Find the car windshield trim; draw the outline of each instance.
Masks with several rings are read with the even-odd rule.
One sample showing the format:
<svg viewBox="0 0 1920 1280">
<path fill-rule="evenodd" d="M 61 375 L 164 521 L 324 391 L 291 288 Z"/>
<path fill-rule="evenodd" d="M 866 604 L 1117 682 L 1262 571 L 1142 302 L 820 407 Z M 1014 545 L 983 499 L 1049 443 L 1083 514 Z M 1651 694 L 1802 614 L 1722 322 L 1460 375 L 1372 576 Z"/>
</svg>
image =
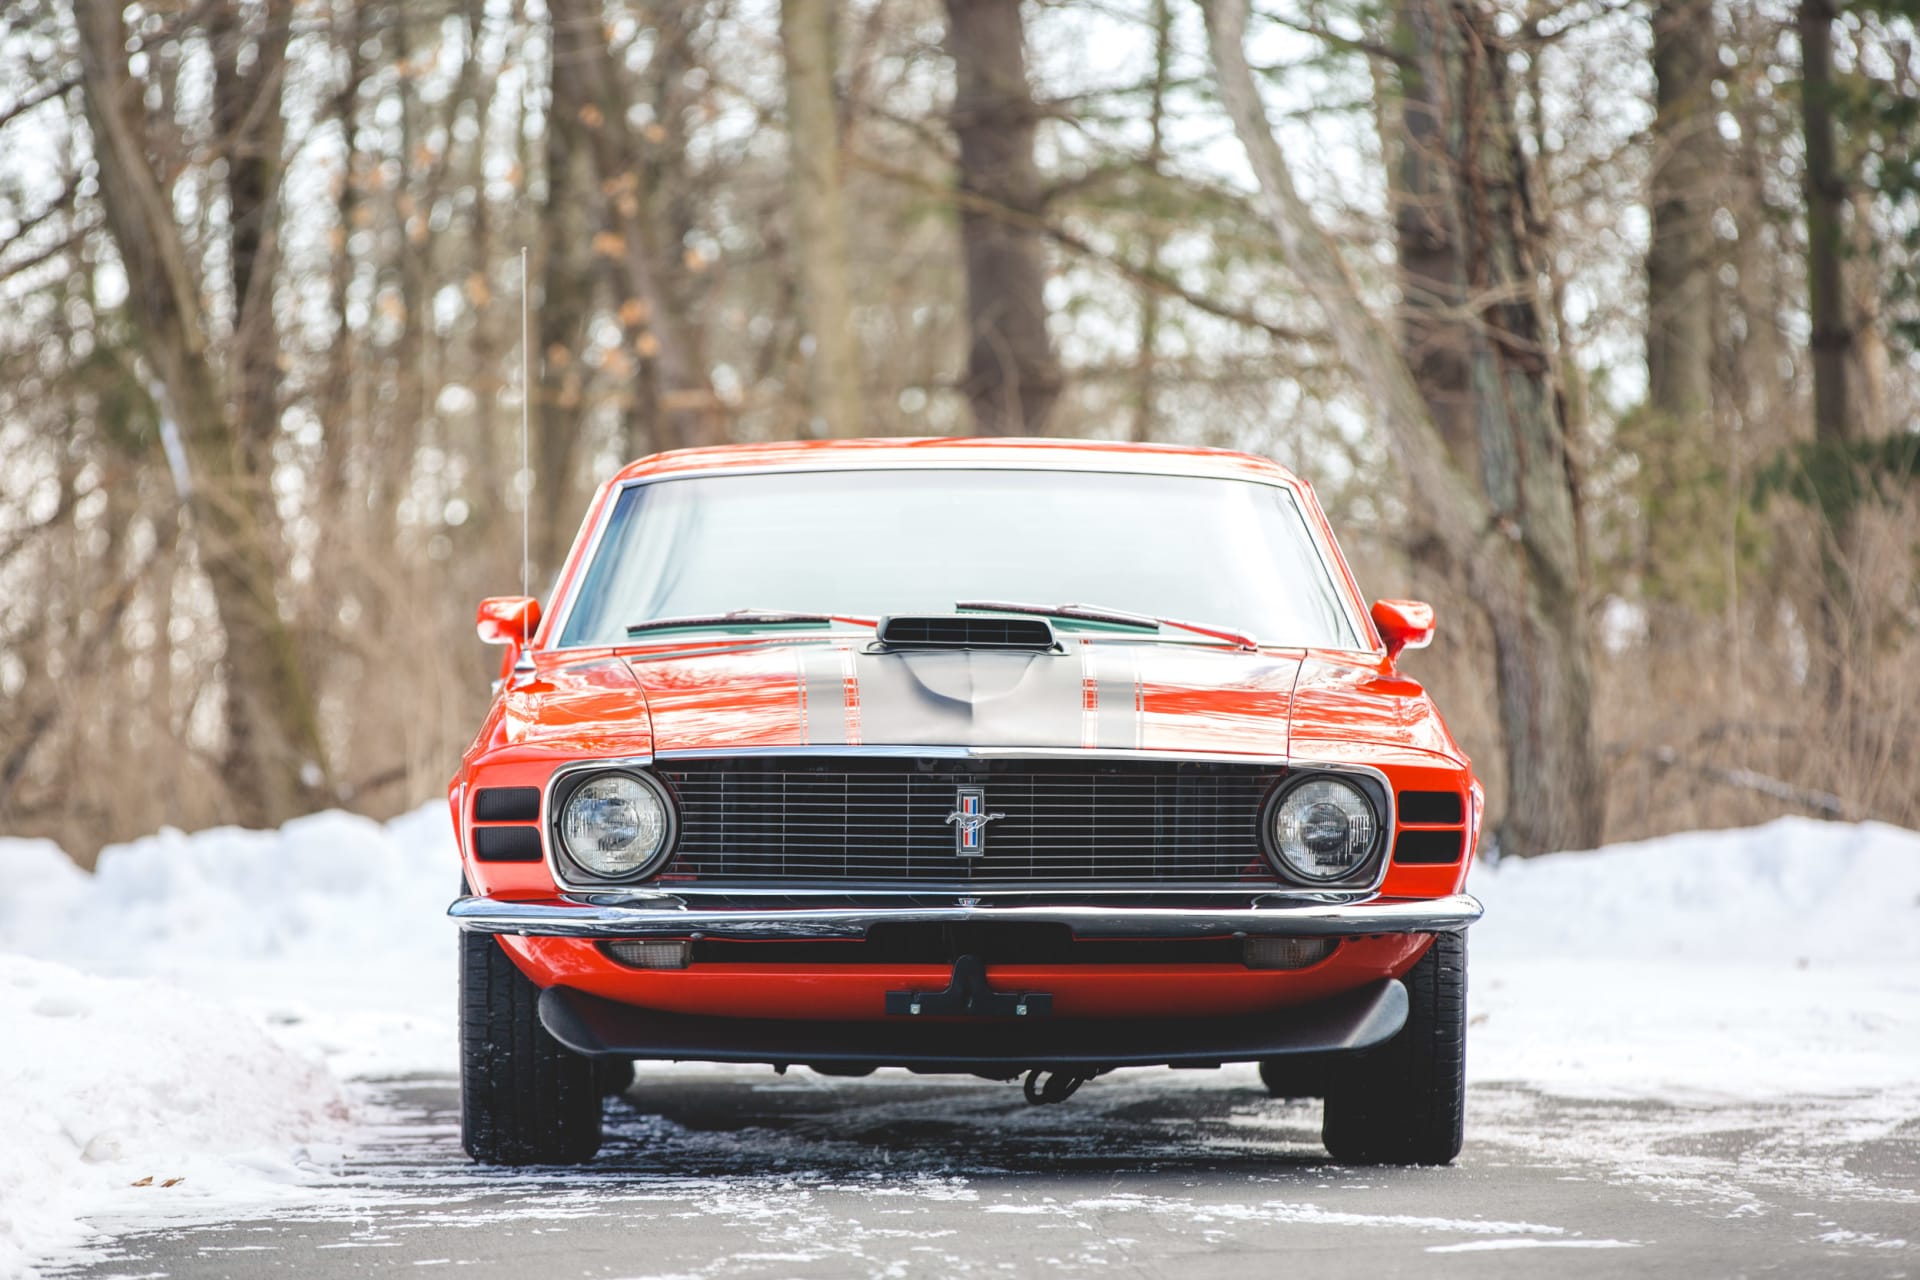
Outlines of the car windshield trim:
<svg viewBox="0 0 1920 1280">
<path fill-rule="evenodd" d="M 543 622 L 540 650 L 554 654 L 608 648 L 609 640 L 563 642 L 583 595 L 588 571 L 603 552 L 617 507 L 628 493 L 655 485 L 709 477 L 827 474 L 852 471 L 910 473 L 960 471 L 1072 475 L 1152 475 L 1164 473 L 1133 466 L 1065 466 L 981 460 L 917 462 L 871 459 L 824 466 L 812 461 L 718 468 L 694 472 L 670 470 L 622 478 L 610 484 L 594 515 L 591 527 L 584 531 L 577 558 L 569 562 L 570 571 L 556 583 L 557 606 Z M 1285 476 L 1248 473 L 1177 472 L 1191 477 L 1225 480 L 1279 490 L 1293 498 L 1318 568 L 1332 588 L 1340 616 L 1342 638 L 1334 643 L 1310 645 L 1273 640 L 1273 648 L 1316 648 L 1332 653 L 1377 654 L 1380 646 L 1371 640 L 1364 601 L 1350 575 L 1344 571 L 1324 527 L 1306 516 L 1313 503 L 1301 484 Z"/>
</svg>

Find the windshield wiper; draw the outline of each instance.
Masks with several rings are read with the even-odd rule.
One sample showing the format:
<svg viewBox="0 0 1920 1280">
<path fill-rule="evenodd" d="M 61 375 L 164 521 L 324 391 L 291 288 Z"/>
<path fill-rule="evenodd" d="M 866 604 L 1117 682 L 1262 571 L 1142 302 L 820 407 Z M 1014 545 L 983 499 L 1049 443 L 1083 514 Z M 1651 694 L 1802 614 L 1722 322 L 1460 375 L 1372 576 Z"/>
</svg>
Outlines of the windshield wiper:
<svg viewBox="0 0 1920 1280">
<path fill-rule="evenodd" d="M 955 604 L 957 610 L 1013 613 L 1074 619 L 1155 630 L 1168 627 L 1218 639 L 1249 651 L 1258 649 L 1257 642 L 1249 633 L 1230 628 L 1190 622 L 1083 603 L 1067 603 L 1052 605 L 997 601 L 962 601 Z"/>
<path fill-rule="evenodd" d="M 858 616 L 756 609 L 739 609 L 720 614 L 690 615 L 651 619 L 628 625 L 625 629 L 630 636 L 650 631 L 708 626 L 715 627 L 768 625 L 822 625 L 838 622 L 869 627 L 877 626 L 877 619 Z"/>
</svg>

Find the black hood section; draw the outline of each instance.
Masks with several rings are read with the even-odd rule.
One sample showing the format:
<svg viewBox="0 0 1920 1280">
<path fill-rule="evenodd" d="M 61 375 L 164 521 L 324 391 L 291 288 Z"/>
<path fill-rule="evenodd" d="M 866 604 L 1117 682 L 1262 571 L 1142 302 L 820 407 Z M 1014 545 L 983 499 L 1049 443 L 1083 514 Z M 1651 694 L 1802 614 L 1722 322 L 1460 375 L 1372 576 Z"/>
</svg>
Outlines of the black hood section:
<svg viewBox="0 0 1920 1280">
<path fill-rule="evenodd" d="M 881 618 L 877 630 L 877 645 L 884 650 L 1015 650 L 1031 652 L 1060 652 L 1062 647 L 1050 622 L 1042 618 L 1018 618 L 966 615 L 914 615 Z"/>
</svg>

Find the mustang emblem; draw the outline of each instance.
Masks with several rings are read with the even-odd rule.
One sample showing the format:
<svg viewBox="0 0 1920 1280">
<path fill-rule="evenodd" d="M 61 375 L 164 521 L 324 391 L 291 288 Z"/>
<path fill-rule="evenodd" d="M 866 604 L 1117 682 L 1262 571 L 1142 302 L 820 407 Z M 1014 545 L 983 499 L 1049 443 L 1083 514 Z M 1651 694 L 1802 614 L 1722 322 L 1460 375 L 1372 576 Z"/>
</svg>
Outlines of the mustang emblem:
<svg viewBox="0 0 1920 1280">
<path fill-rule="evenodd" d="M 957 792 L 956 809 L 945 817 L 945 823 L 956 825 L 956 855 L 966 857 L 984 856 L 987 823 L 1006 817 L 1004 813 L 986 811 L 984 788 L 977 787 L 960 787 Z"/>
</svg>

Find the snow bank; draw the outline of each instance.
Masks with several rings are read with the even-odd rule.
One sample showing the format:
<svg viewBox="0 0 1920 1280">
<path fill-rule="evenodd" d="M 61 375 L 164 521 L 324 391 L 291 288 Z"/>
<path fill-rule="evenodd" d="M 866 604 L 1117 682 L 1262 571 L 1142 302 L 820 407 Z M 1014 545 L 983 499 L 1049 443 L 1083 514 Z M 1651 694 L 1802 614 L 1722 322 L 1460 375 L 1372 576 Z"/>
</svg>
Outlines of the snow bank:
<svg viewBox="0 0 1920 1280">
<path fill-rule="evenodd" d="M 1920 833 L 1875 823 L 1850 824 L 1783 818 L 1755 828 L 1686 833 L 1592 851 L 1504 861 L 1475 869 L 1470 887 L 1488 908 L 1487 920 L 1472 933 L 1478 953 L 1575 956 L 1601 959 L 1632 954 L 1691 960 L 1769 964 L 1783 960 L 1894 962 L 1920 960 Z"/>
<path fill-rule="evenodd" d="M 1573 1096 L 1742 1097 L 1891 1091 L 1911 1107 L 1920 1079 L 1920 834 L 1877 824 L 1841 824 L 1789 818 L 1751 829 L 1696 833 L 1476 868 L 1469 885 L 1488 911 L 1472 934 L 1470 1071 L 1477 1081 L 1514 1081 Z"/>
<path fill-rule="evenodd" d="M 366 1108 L 353 1108 L 340 1080 L 452 1070 L 457 1056 L 453 1024 L 454 932 L 443 911 L 458 888 L 458 864 L 444 805 L 433 803 L 386 825 L 338 812 L 305 817 L 273 832 L 214 829 L 189 836 L 172 830 L 103 852 L 94 875 L 82 872 L 50 842 L 0 839 L 0 1093 L 10 1112 L 0 1147 L 0 1277 L 22 1274 L 33 1258 L 81 1241 L 86 1217 L 131 1221 L 228 1214 L 283 1197 L 309 1201 Z"/>
<path fill-rule="evenodd" d="M 49 841 L 0 839 L 0 950 L 51 959 L 94 974 L 159 978 L 239 1007 L 273 1028 L 279 1041 L 323 1057 L 337 1074 L 351 1078 L 452 1070 L 456 1058 L 451 1014 L 455 933 L 443 913 L 459 886 L 458 860 L 444 804 L 429 804 L 386 824 L 337 811 L 304 817 L 272 832 L 219 828 L 188 835 L 172 830 L 103 851 L 93 875 L 80 871 Z"/>
<path fill-rule="evenodd" d="M 73 1244 L 84 1235 L 82 1215 L 140 1206 L 189 1211 L 193 1203 L 229 1202 L 237 1191 L 302 1181 L 312 1145 L 342 1140 L 349 1114 L 339 1087 L 322 1067 L 277 1045 L 251 1018 L 157 982 L 89 977 L 58 965 L 0 954 L 0 1098 L 6 1102 L 6 1136 L 0 1143 L 0 1276 L 25 1273 L 32 1256 Z"/>
</svg>

